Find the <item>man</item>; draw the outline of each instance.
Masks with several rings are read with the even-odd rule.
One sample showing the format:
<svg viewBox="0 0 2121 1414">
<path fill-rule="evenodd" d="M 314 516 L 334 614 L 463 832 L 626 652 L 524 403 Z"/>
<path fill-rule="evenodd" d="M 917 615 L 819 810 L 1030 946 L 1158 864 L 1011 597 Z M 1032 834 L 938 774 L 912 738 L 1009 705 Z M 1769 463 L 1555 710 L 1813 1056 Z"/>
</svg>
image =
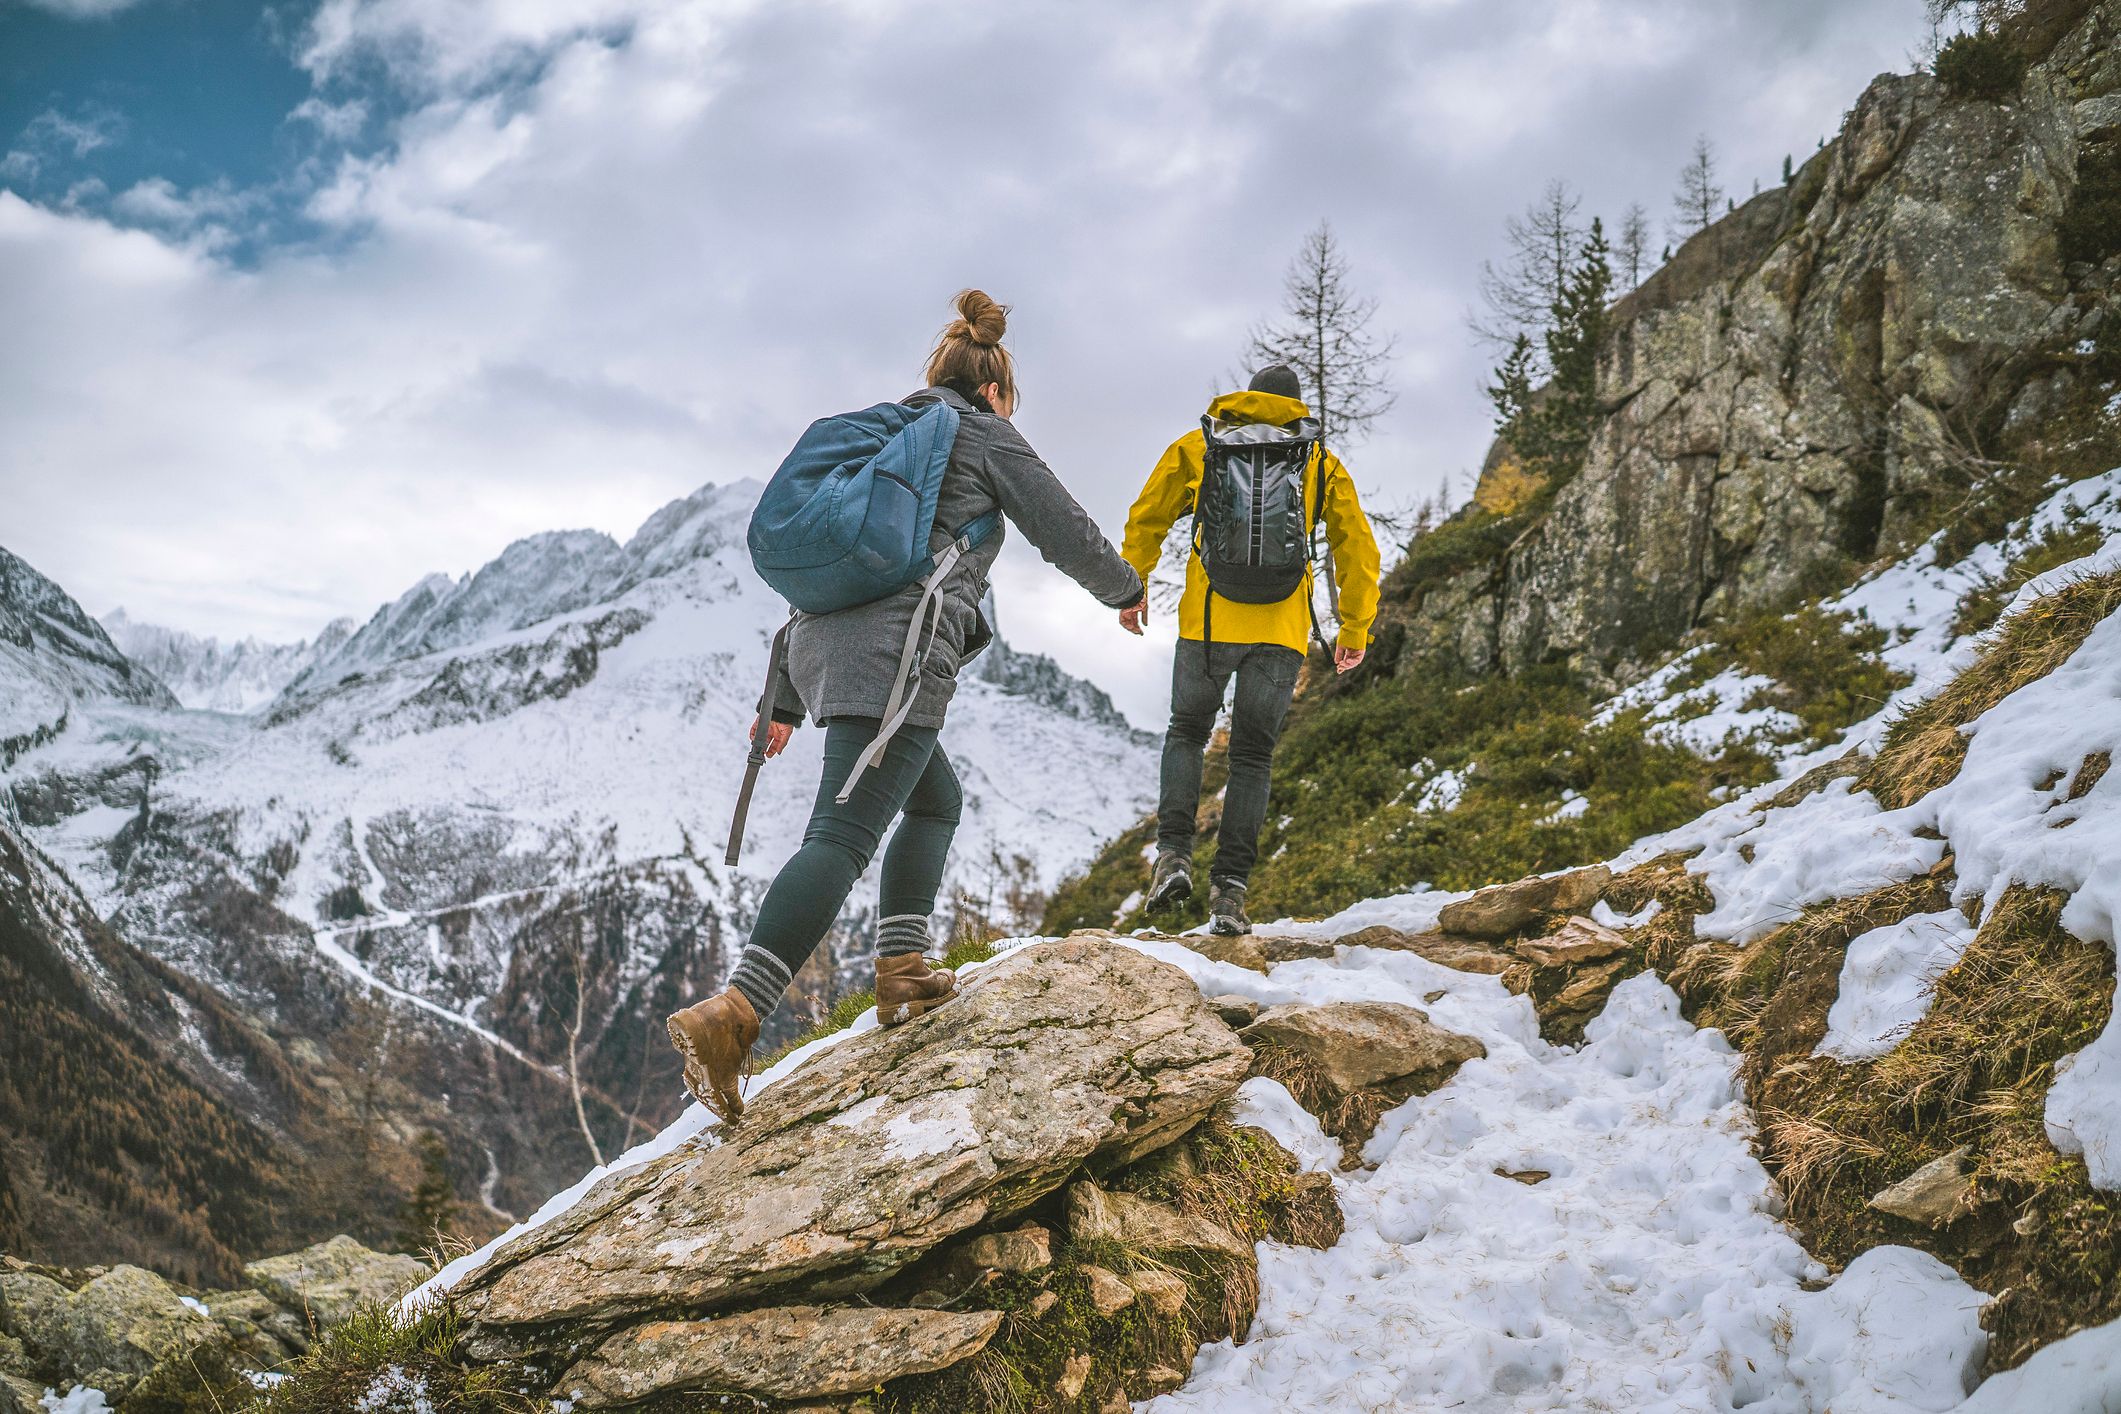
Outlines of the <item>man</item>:
<svg viewBox="0 0 2121 1414">
<path fill-rule="evenodd" d="M 1314 624 L 1307 546 L 1321 521 L 1339 581 L 1339 626 L 1333 654 L 1336 672 L 1349 672 L 1363 660 L 1378 601 L 1379 553 L 1351 478 L 1339 460 L 1319 442 L 1295 372 L 1277 364 L 1257 372 L 1247 390 L 1214 398 L 1203 425 L 1172 444 L 1155 467 L 1130 513 L 1121 554 L 1147 582 L 1170 528 L 1182 515 L 1196 515 L 1174 664 L 1171 721 L 1162 760 L 1156 860 L 1147 902 L 1154 909 L 1183 900 L 1193 891 L 1192 858 L 1205 748 L 1229 682 L 1236 680 L 1228 755 L 1229 771 L 1209 895 L 1212 932 L 1248 934 L 1245 898 L 1268 798 L 1271 761 Z M 1302 545 L 1287 571 L 1301 581 L 1281 598 L 1272 578 L 1264 580 L 1209 538 L 1216 505 L 1234 502 L 1251 515 L 1252 559 L 1258 561 L 1260 478 L 1284 474 L 1245 457 L 1264 444 L 1293 448 L 1281 504 L 1301 520 Z M 1148 613 L 1147 595 L 1120 613 L 1122 626 L 1139 635 Z M 1202 501 L 1204 471 L 1216 474 L 1208 500 Z M 1235 475 L 1236 491 L 1217 497 Z"/>
</svg>

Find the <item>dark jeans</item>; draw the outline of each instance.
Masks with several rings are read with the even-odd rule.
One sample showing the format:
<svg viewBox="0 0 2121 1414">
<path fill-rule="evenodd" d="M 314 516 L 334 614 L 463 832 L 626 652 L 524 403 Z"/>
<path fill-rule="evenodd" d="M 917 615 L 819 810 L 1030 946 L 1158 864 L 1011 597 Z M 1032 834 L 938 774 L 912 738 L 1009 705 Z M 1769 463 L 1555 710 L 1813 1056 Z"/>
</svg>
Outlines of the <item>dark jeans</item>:
<svg viewBox="0 0 2121 1414">
<path fill-rule="evenodd" d="M 893 820 L 904 814 L 885 849 L 880 882 L 879 917 L 932 914 L 962 806 L 962 792 L 946 753 L 938 748 L 936 729 L 904 726 L 893 736 L 880 761 L 863 774 L 845 806 L 834 800 L 857 758 L 874 739 L 882 724 L 875 718 L 835 718 L 826 725 L 823 773 L 803 844 L 776 875 L 763 900 L 749 942 L 771 953 L 794 975 L 834 923 L 855 882 L 869 865 Z"/>
<path fill-rule="evenodd" d="M 1229 769 L 1213 874 L 1215 878 L 1245 882 L 1255 862 L 1269 794 L 1271 761 L 1304 659 L 1301 653 L 1280 645 L 1212 643 L 1180 639 L 1174 661 L 1171 721 L 1163 750 L 1157 843 L 1159 851 L 1191 856 L 1202 784 L 1203 756 L 1229 681 L 1236 676 L 1228 754 Z"/>
</svg>

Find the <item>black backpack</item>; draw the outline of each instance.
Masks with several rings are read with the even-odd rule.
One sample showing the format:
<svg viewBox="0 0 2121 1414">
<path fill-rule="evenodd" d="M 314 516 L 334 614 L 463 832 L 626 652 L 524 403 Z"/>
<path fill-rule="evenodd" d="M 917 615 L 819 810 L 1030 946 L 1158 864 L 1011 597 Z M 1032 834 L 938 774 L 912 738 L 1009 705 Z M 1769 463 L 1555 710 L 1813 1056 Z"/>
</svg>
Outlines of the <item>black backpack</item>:
<svg viewBox="0 0 2121 1414">
<path fill-rule="evenodd" d="M 1303 585 L 1315 554 L 1312 533 L 1323 511 L 1324 469 L 1316 480 L 1315 503 L 1307 517 L 1303 498 L 1306 471 L 1320 445 L 1320 424 L 1308 417 L 1289 424 L 1224 424 L 1211 417 L 1203 417 L 1204 465 L 1194 520 L 1194 545 L 1210 585 L 1204 615 L 1210 616 L 1216 595 L 1240 603 L 1268 604 L 1285 600 Z M 1212 642 L 1212 616 L 1208 619 L 1203 637 Z"/>
</svg>

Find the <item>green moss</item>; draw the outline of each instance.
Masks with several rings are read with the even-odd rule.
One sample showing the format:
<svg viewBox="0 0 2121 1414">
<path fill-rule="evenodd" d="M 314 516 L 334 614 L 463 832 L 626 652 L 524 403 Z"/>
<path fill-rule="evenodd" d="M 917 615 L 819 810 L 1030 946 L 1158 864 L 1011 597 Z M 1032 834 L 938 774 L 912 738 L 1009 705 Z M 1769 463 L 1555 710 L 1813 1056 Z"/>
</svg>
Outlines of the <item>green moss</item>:
<svg viewBox="0 0 2121 1414">
<path fill-rule="evenodd" d="M 387 1306 L 369 1306 L 329 1332 L 286 1372 L 290 1377 L 269 1390 L 257 1392 L 245 1403 L 224 1406 L 251 1414 L 342 1414 L 356 1406 L 381 1414 L 531 1414 L 547 1405 L 510 1388 L 507 1378 L 495 1369 L 469 1369 L 456 1362 L 453 1354 L 462 1334 L 462 1324 L 452 1306 L 439 1304 L 428 1307 L 418 1319 L 400 1325 Z M 373 1393 L 379 1389 L 394 1391 L 386 1396 Z M 372 1396 L 380 1402 L 359 1403 Z M 400 1375 L 384 1381 L 392 1370 Z"/>
</svg>

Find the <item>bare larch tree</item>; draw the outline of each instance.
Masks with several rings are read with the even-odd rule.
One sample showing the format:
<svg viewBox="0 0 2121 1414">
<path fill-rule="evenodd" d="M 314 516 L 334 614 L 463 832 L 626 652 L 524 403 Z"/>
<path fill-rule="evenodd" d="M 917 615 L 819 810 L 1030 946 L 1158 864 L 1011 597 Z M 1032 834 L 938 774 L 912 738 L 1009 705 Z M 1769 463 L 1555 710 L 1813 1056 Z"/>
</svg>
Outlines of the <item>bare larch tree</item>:
<svg viewBox="0 0 2121 1414">
<path fill-rule="evenodd" d="M 1349 285 L 1349 265 L 1327 221 L 1311 231 L 1285 276 L 1282 318 L 1254 328 L 1248 338 L 1247 361 L 1253 369 L 1283 362 L 1300 374 L 1307 400 L 1329 445 L 1360 440 L 1397 399 L 1384 374 L 1394 352 L 1395 340 L 1371 332 L 1377 300 L 1357 295 Z"/>
<path fill-rule="evenodd" d="M 1718 182 L 1714 149 L 1706 135 L 1698 136 L 1690 158 L 1680 174 L 1680 183 L 1673 196 L 1674 213 L 1669 231 L 1676 244 L 1709 227 L 1722 213 L 1726 199 L 1726 191 Z"/>
<path fill-rule="evenodd" d="M 1637 203 L 1629 206 L 1623 217 L 1619 233 L 1619 241 L 1615 251 L 1615 273 L 1624 283 L 1624 288 L 1631 290 L 1638 287 L 1650 255 L 1648 247 L 1650 236 L 1648 216 L 1642 205 Z"/>
<path fill-rule="evenodd" d="M 1496 349 L 1507 349 L 1522 335 L 1530 341 L 1536 357 L 1543 357 L 1543 334 L 1566 287 L 1568 276 L 1579 258 L 1588 227 L 1579 217 L 1581 198 L 1564 181 L 1549 180 L 1541 194 L 1522 214 L 1505 218 L 1506 255 L 1501 266 L 1484 260 L 1479 274 L 1479 290 L 1484 310 L 1468 316 L 1468 323 L 1482 343 Z"/>
</svg>

